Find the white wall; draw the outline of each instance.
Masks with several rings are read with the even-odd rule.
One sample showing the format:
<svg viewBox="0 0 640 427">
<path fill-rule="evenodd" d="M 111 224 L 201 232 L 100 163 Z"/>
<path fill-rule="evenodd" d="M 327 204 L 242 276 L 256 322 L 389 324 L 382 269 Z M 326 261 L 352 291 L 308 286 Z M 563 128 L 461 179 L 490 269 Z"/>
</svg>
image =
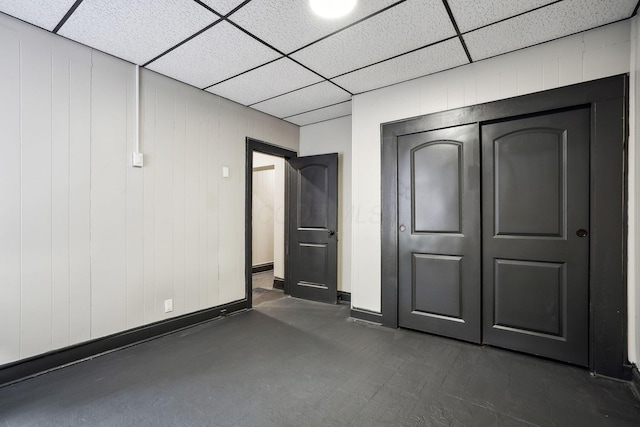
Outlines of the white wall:
<svg viewBox="0 0 640 427">
<path fill-rule="evenodd" d="M 380 151 L 380 124 L 386 122 L 515 96 L 629 72 L 630 22 L 624 21 L 572 36 L 430 76 L 355 96 L 353 100 L 352 149 L 352 170 L 353 174 L 352 193 L 354 209 L 352 220 L 352 306 L 378 312 L 381 304 L 380 201 L 381 158 Z"/>
<path fill-rule="evenodd" d="M 640 256 L 640 239 L 638 239 L 638 230 L 640 230 L 640 211 L 638 207 L 640 196 L 640 151 L 636 145 L 640 139 L 640 128 L 638 120 L 640 109 L 640 19 L 636 17 L 631 20 L 630 100 L 629 127 L 630 127 L 628 180 L 629 184 L 628 202 L 629 206 L 628 227 L 628 300 L 629 307 L 628 312 L 629 360 L 636 365 L 640 363 L 640 274 L 639 270 Z"/>
<path fill-rule="evenodd" d="M 274 187 L 274 180 L 275 170 L 273 166 L 268 166 L 270 169 L 258 168 L 254 168 L 252 175 L 253 190 L 252 193 L 252 265 L 255 266 L 274 262 Z"/>
<path fill-rule="evenodd" d="M 338 290 L 351 293 L 351 241 L 352 237 L 351 226 L 354 209 L 352 205 L 351 189 L 352 175 L 351 139 L 352 123 L 351 116 L 340 118 L 306 126 L 300 128 L 300 156 L 333 153 L 338 153 L 338 238 Z"/>
<path fill-rule="evenodd" d="M 249 136 L 298 150 L 298 127 L 145 70 L 141 77 L 141 129 L 145 168 L 130 168 L 130 156 L 134 148 L 135 113 L 134 66 L 0 14 L 0 135 L 0 365 L 165 318 L 244 298 L 244 198 L 245 136 Z M 174 298 L 174 312 L 165 315 L 162 301 Z M 221 166 L 230 167 L 230 178 L 221 178 Z"/>
<path fill-rule="evenodd" d="M 273 256 L 271 261 L 274 263 L 274 277 L 284 280 L 285 270 L 285 167 L 285 159 L 257 152 L 254 152 L 253 157 L 254 162 L 253 167 L 269 166 L 273 166 L 273 188 L 272 192 L 273 198 L 272 204 L 273 214 Z M 256 190 L 254 182 L 254 195 Z"/>
</svg>

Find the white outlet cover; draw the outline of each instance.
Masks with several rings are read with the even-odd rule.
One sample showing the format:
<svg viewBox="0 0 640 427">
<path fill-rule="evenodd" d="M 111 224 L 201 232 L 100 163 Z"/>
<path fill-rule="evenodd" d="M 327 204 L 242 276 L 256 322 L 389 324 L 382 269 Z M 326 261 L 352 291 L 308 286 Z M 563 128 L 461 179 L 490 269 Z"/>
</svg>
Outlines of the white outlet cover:
<svg viewBox="0 0 640 427">
<path fill-rule="evenodd" d="M 173 300 L 171 299 L 167 299 L 169 300 L 165 300 L 165 313 L 168 313 L 173 311 Z"/>
</svg>

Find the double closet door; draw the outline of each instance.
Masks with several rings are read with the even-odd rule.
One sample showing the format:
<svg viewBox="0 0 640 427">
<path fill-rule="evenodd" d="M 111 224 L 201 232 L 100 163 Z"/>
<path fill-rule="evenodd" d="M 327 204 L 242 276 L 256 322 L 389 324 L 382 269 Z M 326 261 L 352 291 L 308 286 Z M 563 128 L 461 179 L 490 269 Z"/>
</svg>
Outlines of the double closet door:
<svg viewBox="0 0 640 427">
<path fill-rule="evenodd" d="M 586 366 L 588 362 L 589 318 L 589 109 L 579 109 L 483 124 L 474 124 L 398 137 L 398 210 L 399 326 L 469 341 L 497 346 Z"/>
</svg>

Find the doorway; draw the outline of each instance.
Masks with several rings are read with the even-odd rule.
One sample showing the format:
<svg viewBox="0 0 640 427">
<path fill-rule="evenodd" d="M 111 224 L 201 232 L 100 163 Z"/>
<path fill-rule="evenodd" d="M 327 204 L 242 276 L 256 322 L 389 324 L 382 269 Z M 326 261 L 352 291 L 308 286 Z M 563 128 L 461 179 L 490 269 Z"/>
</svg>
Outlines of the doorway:
<svg viewBox="0 0 640 427">
<path fill-rule="evenodd" d="M 277 298 L 283 293 L 288 293 L 287 275 L 288 271 L 289 219 L 288 205 L 289 185 L 289 159 L 297 157 L 296 152 L 251 138 L 246 138 L 245 236 L 245 288 L 249 307 Z"/>
<path fill-rule="evenodd" d="M 293 297 L 337 304 L 337 281 L 338 161 L 338 153 L 299 157 L 296 152 L 247 137 L 246 144 L 245 237 L 245 268 L 246 296 L 249 307 L 254 306 L 254 297 L 258 303 L 263 299 L 261 295 L 282 287 L 285 294 Z M 253 291 L 253 274 L 269 271 L 273 265 L 274 286 L 268 288 L 269 278 L 259 277 L 256 281 L 258 292 Z M 284 190 L 278 198 L 267 194 L 269 188 L 284 185 Z"/>
<path fill-rule="evenodd" d="M 284 247 L 285 235 L 284 231 L 285 191 L 285 158 L 254 151 L 253 156 L 252 181 L 252 301 L 254 306 L 283 297 L 285 271 L 284 264 L 285 256 Z"/>
<path fill-rule="evenodd" d="M 434 333 L 456 337 L 448 328 L 467 335 L 457 337 L 563 360 L 588 367 L 594 373 L 619 378 L 630 378 L 626 349 L 626 286 L 625 279 L 626 209 L 625 166 L 626 158 L 627 76 L 623 75 L 475 106 L 467 107 L 382 125 L 382 324 L 393 327 L 408 323 L 401 313 L 408 300 L 410 314 L 422 310 L 440 323 Z M 446 162 L 439 165 L 450 164 L 463 172 L 456 178 L 451 170 L 436 175 L 434 179 L 443 179 L 448 172 L 450 177 L 440 205 L 456 208 L 476 225 L 469 233 L 459 215 L 421 219 L 417 224 L 421 232 L 415 239 L 433 240 L 415 250 L 400 243 L 407 231 L 415 231 L 416 223 L 403 217 L 400 163 L 403 140 L 458 127 L 459 135 L 433 138 L 448 143 L 432 147 Z M 509 176 L 509 169 L 501 169 L 500 157 L 527 147 L 511 143 L 527 133 L 500 128 L 514 123 L 570 111 L 583 116 L 587 124 L 584 133 L 586 151 L 566 164 L 569 145 L 564 144 L 562 133 L 538 138 L 548 149 L 535 150 L 529 163 L 523 151 L 517 169 L 535 175 L 542 170 L 542 176 L 524 178 L 523 182 L 540 181 L 528 194 L 532 200 L 519 200 L 517 192 L 508 197 L 509 187 L 523 177 L 516 174 L 501 184 L 500 177 Z M 431 290 L 441 301 L 420 293 L 406 297 L 402 292 L 401 275 L 419 275 L 430 269 L 448 281 L 447 292 Z M 563 334 L 572 328 L 572 337 L 577 337 L 580 356 L 561 354 L 564 350 L 547 351 L 553 345 L 567 341 Z M 582 181 L 582 190 L 571 190 L 580 199 L 571 203 L 583 206 L 578 213 L 566 212 L 569 180 Z M 534 286 L 531 277 L 544 277 L 545 287 L 531 299 L 522 297 Z M 566 260 L 549 260 L 565 250 L 559 246 L 575 244 L 582 247 Z M 475 142 L 480 154 L 478 160 L 466 159 L 461 147 Z M 532 129 L 555 128 L 547 124 L 524 124 Z M 401 265 L 403 253 L 413 258 L 409 267 Z M 507 282 L 516 283 L 520 290 L 511 289 L 500 287 Z M 474 238 L 472 230 L 482 230 L 481 239 Z M 409 209 L 422 206 L 420 200 L 415 200 Z M 475 271 L 470 277 L 466 265 L 470 263 Z M 568 171 L 576 165 L 587 172 Z M 587 284 L 578 290 L 570 282 Z M 545 167 L 531 168 L 538 159 Z M 577 306 L 583 314 L 568 313 Z M 569 298 L 580 302 L 565 306 Z M 422 163 L 429 164 L 428 156 L 423 156 Z M 498 150 L 497 161 L 495 146 L 505 142 Z M 465 259 L 471 253 L 483 255 Z M 555 205 L 557 215 L 549 214 Z M 516 136 L 510 142 L 506 135 Z M 539 209 L 548 210 L 541 216 Z M 468 181 L 474 176 L 476 184 Z"/>
</svg>

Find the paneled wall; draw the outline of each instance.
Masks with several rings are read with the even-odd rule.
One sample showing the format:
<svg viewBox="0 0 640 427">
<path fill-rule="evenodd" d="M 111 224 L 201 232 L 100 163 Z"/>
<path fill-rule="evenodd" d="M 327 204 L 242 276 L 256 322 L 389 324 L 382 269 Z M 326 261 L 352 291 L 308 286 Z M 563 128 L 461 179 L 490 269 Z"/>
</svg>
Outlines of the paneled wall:
<svg viewBox="0 0 640 427">
<path fill-rule="evenodd" d="M 141 72 L 141 143 L 145 158 L 145 168 L 131 168 L 130 158 L 135 146 L 135 66 L 0 14 L 0 242 L 0 244 L 0 365 L 170 317 L 244 298 L 244 181 L 245 137 L 249 136 L 297 150 L 299 129 L 293 125 L 148 71 Z M 174 312 L 164 314 L 164 299 L 174 299 Z M 230 178 L 222 178 L 222 165 L 230 168 Z"/>
<path fill-rule="evenodd" d="M 352 123 L 351 116 L 348 116 L 306 126 L 300 127 L 300 155 L 305 156 L 330 153 L 338 153 L 338 237 L 338 291 L 351 292 L 351 247 L 352 234 L 351 221 L 359 216 L 358 208 L 352 205 L 351 191 L 352 173 L 351 165 L 352 161 L 351 150 L 351 131 Z"/>
<path fill-rule="evenodd" d="M 639 117 L 640 109 L 640 20 L 636 16 L 631 21 L 630 97 L 630 103 L 629 123 L 630 131 L 628 160 L 629 164 L 628 175 L 629 188 L 628 197 L 629 210 L 628 229 L 628 302 L 629 306 L 628 315 L 629 359 L 636 364 L 640 363 L 640 271 L 640 240 L 637 233 L 640 229 L 640 212 L 638 205 L 640 198 L 640 151 L 636 145 L 640 139 Z"/>
<path fill-rule="evenodd" d="M 275 169 L 272 165 L 269 169 L 254 168 L 252 180 L 253 185 L 252 204 L 252 265 L 255 266 L 274 262 L 274 197 L 275 199 L 274 188 Z"/>
<path fill-rule="evenodd" d="M 535 92 L 595 79 L 629 72 L 630 42 L 630 21 L 624 21 L 586 32 L 433 75 L 355 96 L 353 100 L 352 137 L 353 204 L 358 213 L 352 219 L 352 306 L 379 312 L 381 295 L 380 210 L 380 124 L 386 122 Z"/>
</svg>

